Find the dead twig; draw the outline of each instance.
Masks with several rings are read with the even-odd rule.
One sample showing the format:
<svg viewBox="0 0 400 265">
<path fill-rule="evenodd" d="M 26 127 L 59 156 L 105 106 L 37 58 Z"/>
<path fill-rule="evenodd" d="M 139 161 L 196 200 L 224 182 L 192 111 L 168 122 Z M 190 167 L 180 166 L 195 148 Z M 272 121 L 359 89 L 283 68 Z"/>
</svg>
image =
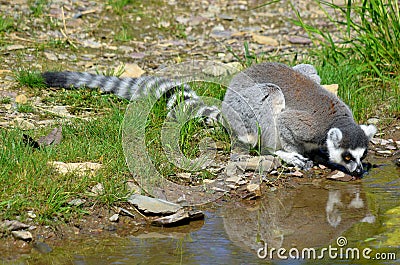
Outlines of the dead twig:
<svg viewBox="0 0 400 265">
<path fill-rule="evenodd" d="M 64 11 L 63 7 L 61 7 L 62 11 L 62 18 L 64 31 L 63 29 L 60 29 L 60 31 L 68 43 L 76 49 L 77 49 L 77 47 L 67 35 L 66 33 L 67 31 L 65 20 Z"/>
</svg>

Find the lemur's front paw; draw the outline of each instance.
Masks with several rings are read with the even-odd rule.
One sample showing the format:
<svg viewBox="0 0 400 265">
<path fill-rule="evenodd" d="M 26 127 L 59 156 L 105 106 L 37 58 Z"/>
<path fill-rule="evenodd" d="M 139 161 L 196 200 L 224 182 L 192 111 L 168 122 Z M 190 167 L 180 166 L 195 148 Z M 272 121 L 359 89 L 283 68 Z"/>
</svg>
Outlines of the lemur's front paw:
<svg viewBox="0 0 400 265">
<path fill-rule="evenodd" d="M 279 157 L 285 162 L 294 166 L 296 166 L 302 169 L 307 170 L 311 169 L 313 166 L 313 161 L 310 160 L 297 153 L 293 152 L 277 151 L 274 153 Z"/>
</svg>

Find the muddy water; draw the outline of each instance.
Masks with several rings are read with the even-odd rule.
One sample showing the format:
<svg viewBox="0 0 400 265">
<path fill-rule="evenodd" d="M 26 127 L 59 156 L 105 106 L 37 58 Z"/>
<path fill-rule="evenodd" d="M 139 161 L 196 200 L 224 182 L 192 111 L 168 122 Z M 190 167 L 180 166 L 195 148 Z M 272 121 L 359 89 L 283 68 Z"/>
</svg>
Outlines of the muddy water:
<svg viewBox="0 0 400 265">
<path fill-rule="evenodd" d="M 184 227 L 155 229 L 127 237 L 110 236 L 106 238 L 89 238 L 67 242 L 60 247 L 54 247 L 53 253 L 45 254 L 34 253 L 17 264 L 191 264 L 280 264 L 293 263 L 304 264 L 313 262 L 312 257 L 304 260 L 281 260 L 271 248 L 283 248 L 287 251 L 280 256 L 300 256 L 304 248 L 315 248 L 316 257 L 321 256 L 321 248 L 338 248 L 329 255 L 327 251 L 322 255 L 326 264 L 339 263 L 348 264 L 355 254 L 343 254 L 342 258 L 329 259 L 339 254 L 340 249 L 346 253 L 346 249 L 357 249 L 360 256 L 367 247 L 373 251 L 366 254 L 374 260 L 362 259 L 356 263 L 367 264 L 373 263 L 394 264 L 400 262 L 400 169 L 387 161 L 376 160 L 376 164 L 383 166 L 374 169 L 362 181 L 346 183 L 313 179 L 297 184 L 293 187 L 269 192 L 255 203 L 243 202 L 225 202 L 209 210 L 205 222 L 196 222 Z M 396 259 L 383 262 L 375 260 L 376 253 L 387 256 L 396 255 Z"/>
</svg>

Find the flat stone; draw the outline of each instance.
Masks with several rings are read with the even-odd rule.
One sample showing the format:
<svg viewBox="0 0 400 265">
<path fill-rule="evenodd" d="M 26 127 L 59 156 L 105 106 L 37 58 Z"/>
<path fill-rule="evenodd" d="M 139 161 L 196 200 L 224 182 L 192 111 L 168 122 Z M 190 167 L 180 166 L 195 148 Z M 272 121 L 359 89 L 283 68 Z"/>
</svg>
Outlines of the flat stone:
<svg viewBox="0 0 400 265">
<path fill-rule="evenodd" d="M 392 151 L 390 150 L 378 150 L 377 153 L 379 155 L 385 156 L 388 155 L 392 155 Z"/>
<path fill-rule="evenodd" d="M 312 43 L 312 42 L 309 38 L 300 36 L 291 36 L 293 37 L 289 37 L 288 41 L 293 44 L 303 44 L 303 45 Z"/>
<path fill-rule="evenodd" d="M 6 47 L 7 51 L 12 51 L 16 50 L 25 49 L 26 47 L 22 45 L 16 44 L 14 45 L 10 45 Z"/>
<path fill-rule="evenodd" d="M 355 179 L 355 177 L 348 175 L 341 171 L 335 170 L 336 171 L 332 171 L 327 177 L 327 179 L 339 181 L 347 182 Z"/>
<path fill-rule="evenodd" d="M 279 45 L 279 42 L 275 39 L 271 37 L 267 36 L 260 35 L 256 34 L 252 34 L 252 37 L 253 41 L 259 44 L 271 46 L 275 47 Z"/>
<path fill-rule="evenodd" d="M 258 184 L 248 184 L 246 187 L 247 191 L 251 193 L 253 193 L 257 196 L 261 196 L 261 192 L 260 185 Z"/>
<path fill-rule="evenodd" d="M 367 120 L 368 125 L 369 124 L 376 125 L 381 121 L 377 118 L 371 118 Z"/>
<path fill-rule="evenodd" d="M 33 238 L 32 234 L 28 231 L 21 230 L 23 231 L 12 231 L 11 233 L 14 238 L 20 240 L 27 241 L 31 241 Z"/>
<path fill-rule="evenodd" d="M 151 222 L 152 225 L 157 226 L 168 226 L 177 225 L 187 221 L 189 221 L 189 216 L 188 212 L 187 212 L 182 209 L 179 210 L 179 211 L 174 214 L 156 219 Z"/>
<path fill-rule="evenodd" d="M 144 70 L 140 68 L 137 64 L 133 63 L 127 63 L 129 64 L 125 64 L 124 69 L 125 70 L 121 77 L 127 77 L 136 78 L 142 76 L 145 72 Z"/>
<path fill-rule="evenodd" d="M 238 175 L 230 177 L 224 180 L 227 182 L 237 183 L 241 180 L 241 176 L 236 176 Z"/>
<path fill-rule="evenodd" d="M 86 201 L 86 200 L 78 198 L 76 199 L 74 199 L 67 203 L 70 205 L 77 206 L 79 206 L 85 203 Z"/>
<path fill-rule="evenodd" d="M 174 226 L 182 224 L 187 223 L 193 220 L 199 220 L 204 219 L 204 213 L 200 211 L 185 211 L 184 209 L 180 209 L 179 211 L 174 214 L 156 219 L 157 220 L 153 220 L 151 224 L 155 226 Z"/>
<path fill-rule="evenodd" d="M 19 221 L 15 220 L 5 220 L 0 226 L 9 231 L 13 231 L 25 229 L 29 228 L 30 226 Z"/>
<path fill-rule="evenodd" d="M 174 203 L 159 199 L 145 196 L 138 194 L 133 194 L 128 198 L 128 202 L 132 204 L 145 213 L 158 214 L 173 214 L 175 213 L 183 207 L 179 205 Z"/>
<path fill-rule="evenodd" d="M 109 221 L 114 222 L 118 222 L 119 218 L 119 214 L 116 214 L 112 215 L 109 219 Z"/>
</svg>

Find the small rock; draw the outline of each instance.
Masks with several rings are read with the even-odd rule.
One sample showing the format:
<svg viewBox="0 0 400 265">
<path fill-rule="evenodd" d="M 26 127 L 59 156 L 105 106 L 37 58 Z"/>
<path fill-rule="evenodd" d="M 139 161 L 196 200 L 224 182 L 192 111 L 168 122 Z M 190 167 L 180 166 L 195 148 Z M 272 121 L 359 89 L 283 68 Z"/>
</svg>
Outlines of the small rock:
<svg viewBox="0 0 400 265">
<path fill-rule="evenodd" d="M 228 177 L 233 177 L 237 176 L 239 172 L 237 171 L 239 170 L 236 165 L 236 162 L 229 162 L 225 169 L 225 175 Z"/>
<path fill-rule="evenodd" d="M 377 145 L 381 144 L 382 140 L 383 139 L 377 138 L 373 138 L 370 140 L 372 144 Z"/>
<path fill-rule="evenodd" d="M 171 215 L 156 219 L 157 220 L 152 221 L 152 225 L 157 226 L 174 226 L 189 222 L 195 220 L 200 220 L 204 219 L 204 213 L 200 211 L 192 210 L 194 211 L 185 211 L 184 209 L 180 209 L 177 213 Z"/>
<path fill-rule="evenodd" d="M 49 60 L 54 61 L 58 61 L 58 58 L 54 53 L 44 52 L 45 57 Z"/>
<path fill-rule="evenodd" d="M 176 174 L 178 178 L 183 179 L 189 180 L 191 177 L 191 173 L 178 173 Z"/>
<path fill-rule="evenodd" d="M 327 167 L 321 164 L 319 164 L 318 167 L 323 170 L 326 169 L 327 169 Z"/>
<path fill-rule="evenodd" d="M 369 124 L 376 125 L 380 122 L 380 119 L 376 118 L 371 118 L 367 120 L 368 125 Z"/>
<path fill-rule="evenodd" d="M 28 211 L 27 213 L 28 217 L 33 219 L 37 217 L 37 215 L 32 211 Z"/>
<path fill-rule="evenodd" d="M 77 207 L 85 203 L 86 201 L 86 200 L 78 198 L 79 199 L 74 199 L 69 202 L 68 203 L 68 204 L 73 206 L 77 206 Z"/>
<path fill-rule="evenodd" d="M 396 150 L 397 148 L 395 146 L 391 145 L 387 145 L 385 148 L 389 150 Z"/>
<path fill-rule="evenodd" d="M 389 144 L 390 142 L 390 141 L 385 139 L 381 139 L 380 145 L 384 146 Z"/>
<path fill-rule="evenodd" d="M 125 70 L 121 77 L 127 77 L 136 78 L 142 76 L 145 72 L 144 70 L 140 68 L 137 64 L 133 63 L 127 63 L 129 64 L 125 64 L 124 70 Z"/>
<path fill-rule="evenodd" d="M 188 212 L 184 211 L 184 209 L 181 209 L 174 214 L 156 219 L 151 222 L 152 225 L 157 226 L 169 226 L 182 224 L 182 222 L 188 222 L 189 220 L 189 216 Z"/>
<path fill-rule="evenodd" d="M 119 214 L 116 214 L 112 215 L 109 219 L 109 221 L 114 222 L 118 222 L 119 218 Z"/>
<path fill-rule="evenodd" d="M 235 17 L 230 14 L 220 14 L 219 17 L 220 18 L 224 20 L 226 20 L 231 21 L 235 19 Z"/>
<path fill-rule="evenodd" d="M 25 229 L 29 228 L 30 226 L 19 221 L 15 220 L 5 220 L 0 226 L 9 231 L 13 231 Z"/>
<path fill-rule="evenodd" d="M 300 36 L 291 36 L 293 37 L 289 37 L 288 41 L 293 44 L 303 44 L 303 45 L 312 43 L 312 42 L 309 38 Z"/>
<path fill-rule="evenodd" d="M 138 194 L 133 194 L 128 198 L 128 202 L 132 204 L 145 213 L 158 214 L 171 214 L 175 213 L 182 208 L 180 205 L 163 200 L 149 197 Z"/>
<path fill-rule="evenodd" d="M 255 195 L 255 196 L 259 197 L 261 196 L 261 192 L 260 185 L 258 184 L 248 184 L 246 187 L 247 191 L 251 193 L 254 193 Z"/>
<path fill-rule="evenodd" d="M 121 207 L 119 208 L 118 209 L 118 213 L 121 215 L 128 216 L 132 218 L 136 218 L 134 217 L 136 216 L 129 211 Z"/>
<path fill-rule="evenodd" d="M 279 45 L 278 41 L 275 39 L 271 37 L 267 36 L 260 35 L 256 34 L 252 34 L 252 37 L 253 41 L 259 44 L 271 46 L 275 47 Z"/>
<path fill-rule="evenodd" d="M 295 172 L 291 173 L 291 175 L 297 177 L 301 177 L 299 178 L 303 177 L 304 174 L 301 172 L 297 170 Z"/>
<path fill-rule="evenodd" d="M 348 175 L 341 171 L 335 170 L 336 171 L 332 171 L 327 177 L 327 179 L 335 180 L 340 181 L 347 182 L 355 179 L 355 177 Z"/>
<path fill-rule="evenodd" d="M 392 155 L 392 151 L 390 150 L 378 150 L 377 153 L 379 155 L 385 156 L 390 155 Z"/>
<path fill-rule="evenodd" d="M 269 172 L 276 167 L 275 162 L 275 160 L 273 156 L 258 156 L 254 157 L 251 157 L 245 161 L 241 161 L 235 162 L 237 166 L 237 167 L 242 168 L 246 170 L 257 171 L 261 171 L 259 172 L 264 173 Z"/>
<path fill-rule="evenodd" d="M 236 176 L 238 175 L 230 177 L 224 180 L 227 182 L 230 182 L 237 183 L 241 180 L 241 176 Z"/>
<path fill-rule="evenodd" d="M 16 44 L 17 45 L 10 45 L 6 47 L 7 51 L 11 51 L 23 49 L 27 48 L 25 46 Z"/>
<path fill-rule="evenodd" d="M 103 57 L 108 58 L 112 58 L 116 57 L 116 54 L 114 53 L 105 53 L 104 52 Z"/>
<path fill-rule="evenodd" d="M 90 173 L 93 174 L 94 172 L 102 167 L 102 164 L 92 162 L 72 163 L 66 163 L 58 161 L 52 161 L 48 162 L 48 166 L 49 165 L 55 169 L 59 174 L 65 174 L 73 172 L 80 176 Z"/>
<path fill-rule="evenodd" d="M 23 94 L 19 94 L 21 95 L 17 95 L 15 101 L 16 103 L 21 104 L 26 104 L 28 100 L 27 96 Z"/>
<path fill-rule="evenodd" d="M 104 187 L 102 183 L 97 183 L 96 185 L 92 187 L 91 192 L 96 195 L 103 195 L 104 193 Z"/>
<path fill-rule="evenodd" d="M 140 185 L 139 187 L 134 181 L 130 180 L 129 179 L 126 183 L 127 189 L 130 193 L 138 193 L 138 195 L 141 191 Z"/>
<path fill-rule="evenodd" d="M 21 230 L 23 231 L 12 231 L 11 233 L 14 238 L 19 240 L 28 241 L 28 242 L 32 240 L 33 236 L 32 235 L 29 231 L 27 231 Z"/>
<path fill-rule="evenodd" d="M 37 241 L 33 243 L 33 248 L 37 250 L 39 252 L 43 254 L 46 254 L 52 252 L 53 250 L 49 245 L 44 242 L 38 241 Z"/>
</svg>

